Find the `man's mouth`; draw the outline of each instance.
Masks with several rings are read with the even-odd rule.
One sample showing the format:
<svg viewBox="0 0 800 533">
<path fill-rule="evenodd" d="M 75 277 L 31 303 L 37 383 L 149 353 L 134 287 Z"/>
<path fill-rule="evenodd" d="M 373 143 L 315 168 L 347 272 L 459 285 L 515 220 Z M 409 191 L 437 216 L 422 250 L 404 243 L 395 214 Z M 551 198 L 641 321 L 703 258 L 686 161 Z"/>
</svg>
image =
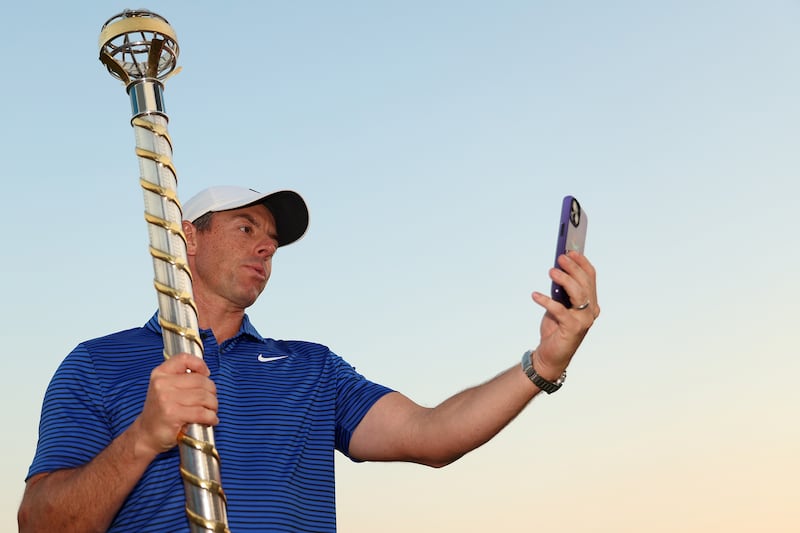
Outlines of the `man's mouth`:
<svg viewBox="0 0 800 533">
<path fill-rule="evenodd" d="M 256 273 L 260 278 L 265 279 L 266 279 L 266 271 L 264 267 L 260 265 L 250 264 L 245 266 L 250 269 Z"/>
</svg>

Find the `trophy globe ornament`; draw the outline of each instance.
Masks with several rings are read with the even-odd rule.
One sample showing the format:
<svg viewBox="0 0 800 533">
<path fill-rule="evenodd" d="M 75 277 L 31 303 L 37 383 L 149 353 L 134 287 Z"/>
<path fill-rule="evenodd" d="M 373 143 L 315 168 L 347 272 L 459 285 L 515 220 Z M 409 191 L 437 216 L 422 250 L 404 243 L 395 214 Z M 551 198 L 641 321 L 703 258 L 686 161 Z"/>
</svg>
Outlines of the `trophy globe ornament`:
<svg viewBox="0 0 800 533">
<path fill-rule="evenodd" d="M 163 82 L 180 71 L 177 61 L 180 52 L 176 34 L 166 19 L 158 14 L 145 10 L 126 10 L 111 18 L 103 25 L 99 39 L 99 59 L 106 67 L 111 75 L 124 83 L 130 96 L 134 118 L 144 114 L 160 113 L 166 117 L 163 99 Z"/>
<path fill-rule="evenodd" d="M 165 18 L 155 13 L 145 10 L 126 10 L 111 18 L 103 25 L 99 39 L 100 59 L 106 66 L 112 75 L 124 82 L 126 86 L 137 80 L 148 78 L 162 81 L 181 70 L 177 66 L 179 50 L 176 34 Z"/>
</svg>

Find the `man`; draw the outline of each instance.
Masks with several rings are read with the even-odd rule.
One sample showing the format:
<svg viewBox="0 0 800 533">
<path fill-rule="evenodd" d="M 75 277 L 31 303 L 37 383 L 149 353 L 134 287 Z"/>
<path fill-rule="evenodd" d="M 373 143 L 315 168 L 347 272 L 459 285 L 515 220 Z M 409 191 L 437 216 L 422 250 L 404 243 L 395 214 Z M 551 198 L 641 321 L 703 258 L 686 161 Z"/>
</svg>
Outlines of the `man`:
<svg viewBox="0 0 800 533">
<path fill-rule="evenodd" d="M 80 344 L 62 363 L 48 388 L 43 407 L 39 442 L 18 516 L 21 531 L 188 531 L 175 437 L 186 423 L 215 425 L 215 440 L 222 459 L 222 480 L 227 496 L 231 531 L 335 531 L 333 448 L 358 461 L 411 461 L 435 467 L 446 465 L 491 439 L 542 390 L 556 391 L 575 351 L 599 313 L 594 267 L 577 252 L 558 258 L 561 269 L 551 269 L 550 278 L 564 287 L 575 306 L 570 309 L 537 292 L 532 299 L 545 309 L 539 345 L 518 364 L 480 386 L 463 391 L 434 408 L 422 408 L 403 395 L 367 380 L 325 346 L 303 342 L 262 338 L 244 314 L 267 286 L 275 250 L 302 237 L 309 222 L 304 199 L 290 190 L 264 195 L 239 187 L 213 187 L 186 202 L 183 226 L 204 348 L 204 360 L 183 353 L 163 362 L 160 326 L 155 316 L 144 326 Z"/>
</svg>

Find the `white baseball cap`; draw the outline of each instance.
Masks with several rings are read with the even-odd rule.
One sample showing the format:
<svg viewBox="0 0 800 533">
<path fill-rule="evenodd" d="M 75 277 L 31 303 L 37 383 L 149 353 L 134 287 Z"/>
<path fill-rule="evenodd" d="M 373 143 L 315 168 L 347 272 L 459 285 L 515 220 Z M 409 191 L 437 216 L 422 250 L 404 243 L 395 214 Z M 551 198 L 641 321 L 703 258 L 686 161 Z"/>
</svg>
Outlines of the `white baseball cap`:
<svg viewBox="0 0 800 533">
<path fill-rule="evenodd" d="M 305 202 L 299 194 L 290 190 L 283 190 L 265 194 L 247 188 L 235 186 L 214 186 L 206 189 L 198 193 L 183 204 L 183 219 L 192 223 L 202 216 L 208 213 L 235 209 L 261 203 L 267 207 L 274 217 L 276 222 L 279 246 L 287 245 L 301 238 L 307 230 L 309 219 L 309 213 Z"/>
</svg>

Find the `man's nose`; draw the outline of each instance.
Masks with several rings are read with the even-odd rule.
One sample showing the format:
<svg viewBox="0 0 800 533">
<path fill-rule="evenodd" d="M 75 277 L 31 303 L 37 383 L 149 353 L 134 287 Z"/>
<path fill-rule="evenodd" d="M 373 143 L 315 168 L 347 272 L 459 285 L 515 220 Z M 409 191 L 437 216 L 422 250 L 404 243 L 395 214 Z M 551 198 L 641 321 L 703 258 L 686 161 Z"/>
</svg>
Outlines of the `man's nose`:
<svg viewBox="0 0 800 533">
<path fill-rule="evenodd" d="M 261 240 L 257 249 L 258 255 L 263 257 L 268 258 L 272 257 L 275 253 L 278 247 L 278 243 L 276 239 L 268 236 Z"/>
</svg>

